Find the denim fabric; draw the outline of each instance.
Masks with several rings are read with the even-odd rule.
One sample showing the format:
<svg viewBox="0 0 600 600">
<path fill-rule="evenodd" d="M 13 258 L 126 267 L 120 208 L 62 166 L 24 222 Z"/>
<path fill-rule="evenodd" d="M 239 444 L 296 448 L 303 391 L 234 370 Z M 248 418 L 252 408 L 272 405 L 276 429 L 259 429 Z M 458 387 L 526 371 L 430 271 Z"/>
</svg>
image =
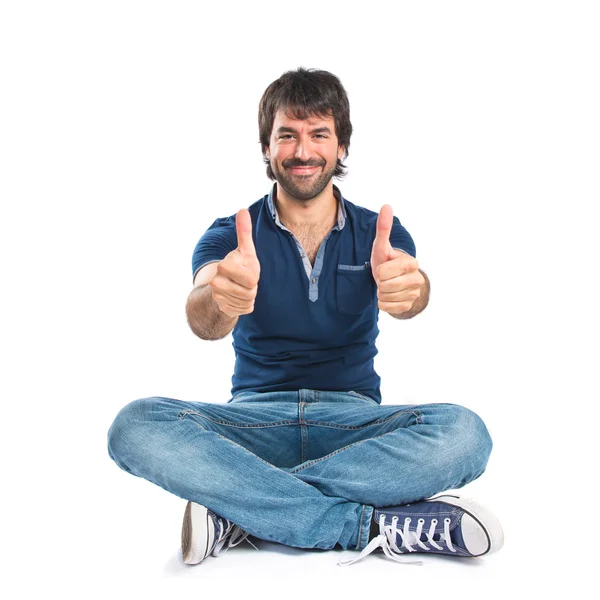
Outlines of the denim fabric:
<svg viewBox="0 0 600 600">
<path fill-rule="evenodd" d="M 469 483 L 484 472 L 493 443 L 482 420 L 470 410 L 453 404 L 384 405 L 355 392 L 337 392 L 303 389 L 293 392 L 242 392 L 225 404 L 180 401 L 166 398 L 147 398 L 134 401 L 122 408 L 108 432 L 109 454 L 122 469 L 153 482 L 179 497 L 200 503 L 259 538 L 301 548 L 365 548 L 374 507 L 406 504 Z"/>
</svg>

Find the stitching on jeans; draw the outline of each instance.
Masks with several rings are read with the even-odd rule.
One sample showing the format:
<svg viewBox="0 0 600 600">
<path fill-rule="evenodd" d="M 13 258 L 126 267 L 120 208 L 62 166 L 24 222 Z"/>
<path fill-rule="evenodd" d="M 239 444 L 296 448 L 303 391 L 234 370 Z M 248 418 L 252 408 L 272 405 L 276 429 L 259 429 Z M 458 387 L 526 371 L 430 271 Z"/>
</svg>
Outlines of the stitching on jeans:
<svg viewBox="0 0 600 600">
<path fill-rule="evenodd" d="M 375 436 L 367 439 L 358 441 L 343 447 L 329 454 L 314 460 L 308 462 L 297 468 L 289 472 L 294 474 L 299 472 L 313 465 L 326 459 L 336 455 L 346 450 L 359 444 L 362 444 L 371 440 L 378 439 L 386 436 L 395 433 L 395 429 L 394 431 L 388 432 L 379 436 Z"/>
<path fill-rule="evenodd" d="M 383 419 L 379 419 L 375 421 L 362 425 L 355 426 L 351 425 L 345 425 L 334 423 L 315 421 L 304 421 L 305 425 L 322 426 L 336 429 L 353 430 L 358 430 L 375 425 L 381 424 L 397 417 L 412 413 L 416 418 L 416 424 L 422 424 L 422 416 L 419 411 L 409 410 L 395 413 Z"/>
<path fill-rule="evenodd" d="M 360 398 L 370 402 L 374 402 L 375 404 L 380 405 L 375 399 L 368 397 L 357 392 L 353 390 L 349 390 L 351 391 L 345 392 L 352 396 Z"/>
<path fill-rule="evenodd" d="M 193 412 L 188 410 L 189 411 L 182 411 L 178 413 L 178 418 L 183 419 L 188 413 Z"/>
<path fill-rule="evenodd" d="M 283 421 L 254 424 L 248 424 L 236 423 L 223 420 L 213 419 L 198 411 L 188 410 L 179 413 L 180 419 L 190 415 L 195 415 L 217 424 L 239 428 L 262 428 L 291 425 L 295 425 L 296 421 Z"/>
<path fill-rule="evenodd" d="M 363 504 L 363 507 L 360 520 L 359 527 L 358 543 L 357 550 L 360 550 L 361 548 L 362 532 L 363 522 L 366 505 Z"/>
<path fill-rule="evenodd" d="M 249 450 L 243 446 L 233 441 L 228 438 L 217 432 L 211 432 L 214 433 L 224 440 L 248 452 L 262 462 L 267 465 L 274 470 L 281 471 L 280 469 Z M 205 431 L 209 431 L 205 427 L 198 423 L 194 421 L 192 421 L 195 425 Z M 192 413 L 195 411 L 183 411 L 180 415 L 181 419 L 188 413 Z"/>
<path fill-rule="evenodd" d="M 301 461 L 303 462 L 307 453 L 307 434 L 308 434 L 304 419 L 304 413 L 306 405 L 304 402 L 300 401 L 299 404 L 299 418 L 298 423 L 300 431 L 301 451 Z"/>
</svg>

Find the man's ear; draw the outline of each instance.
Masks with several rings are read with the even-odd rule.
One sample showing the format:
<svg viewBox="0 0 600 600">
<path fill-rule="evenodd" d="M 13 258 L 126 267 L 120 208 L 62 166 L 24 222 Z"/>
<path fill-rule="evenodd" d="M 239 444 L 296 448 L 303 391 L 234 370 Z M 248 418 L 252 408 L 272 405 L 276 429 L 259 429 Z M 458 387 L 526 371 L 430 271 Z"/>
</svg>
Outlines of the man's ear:
<svg viewBox="0 0 600 600">
<path fill-rule="evenodd" d="M 345 152 L 345 148 L 343 145 L 339 145 L 341 146 L 338 146 L 338 158 L 340 161 L 343 157 Z"/>
</svg>

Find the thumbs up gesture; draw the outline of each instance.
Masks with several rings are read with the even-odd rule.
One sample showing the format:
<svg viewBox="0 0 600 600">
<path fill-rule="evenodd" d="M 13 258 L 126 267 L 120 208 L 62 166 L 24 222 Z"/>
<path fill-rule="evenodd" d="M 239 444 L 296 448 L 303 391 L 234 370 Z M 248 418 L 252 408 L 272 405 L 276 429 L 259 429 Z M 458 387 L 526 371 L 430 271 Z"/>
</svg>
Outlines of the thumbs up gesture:
<svg viewBox="0 0 600 600">
<path fill-rule="evenodd" d="M 232 318 L 240 315 L 252 313 L 254 309 L 254 303 L 257 293 L 260 274 L 260 264 L 257 257 L 252 237 L 252 224 L 250 214 L 247 209 L 241 209 L 236 215 L 236 227 L 238 243 L 238 247 L 227 255 L 223 260 L 218 263 L 217 272 L 210 282 L 214 301 L 218 304 L 220 311 Z"/>
<path fill-rule="evenodd" d="M 408 254 L 393 248 L 390 243 L 390 235 L 393 223 L 393 208 L 387 204 L 382 207 L 378 217 L 376 236 L 372 247 L 371 262 L 372 273 L 378 287 L 378 305 L 380 309 L 393 315 L 399 315 L 410 310 L 421 294 L 421 287 L 425 283 L 425 279 L 419 270 L 417 260 Z"/>
</svg>

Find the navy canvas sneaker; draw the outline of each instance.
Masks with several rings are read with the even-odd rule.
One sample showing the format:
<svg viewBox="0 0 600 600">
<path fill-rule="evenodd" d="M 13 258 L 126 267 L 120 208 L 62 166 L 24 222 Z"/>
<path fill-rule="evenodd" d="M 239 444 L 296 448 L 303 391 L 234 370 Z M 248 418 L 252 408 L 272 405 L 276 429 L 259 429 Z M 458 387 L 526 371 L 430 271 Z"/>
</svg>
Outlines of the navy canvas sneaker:
<svg viewBox="0 0 600 600">
<path fill-rule="evenodd" d="M 374 508 L 371 527 L 378 525 L 380 531 L 375 530 L 371 540 L 358 557 L 352 560 L 337 563 L 341 566 L 346 566 L 358 561 L 380 547 L 386 556 L 398 562 L 423 564 L 419 561 L 407 561 L 399 556 L 414 552 L 467 557 L 477 557 L 497 551 L 503 546 L 503 530 L 497 518 L 486 508 L 474 500 L 455 495 L 445 494 L 411 504 L 382 508 Z"/>
<path fill-rule="evenodd" d="M 182 529 L 182 555 L 184 563 L 192 565 L 200 563 L 209 555 L 218 556 L 245 540 L 257 549 L 247 538 L 249 534 L 236 525 L 199 504 L 188 501 L 185 511 Z"/>
</svg>

